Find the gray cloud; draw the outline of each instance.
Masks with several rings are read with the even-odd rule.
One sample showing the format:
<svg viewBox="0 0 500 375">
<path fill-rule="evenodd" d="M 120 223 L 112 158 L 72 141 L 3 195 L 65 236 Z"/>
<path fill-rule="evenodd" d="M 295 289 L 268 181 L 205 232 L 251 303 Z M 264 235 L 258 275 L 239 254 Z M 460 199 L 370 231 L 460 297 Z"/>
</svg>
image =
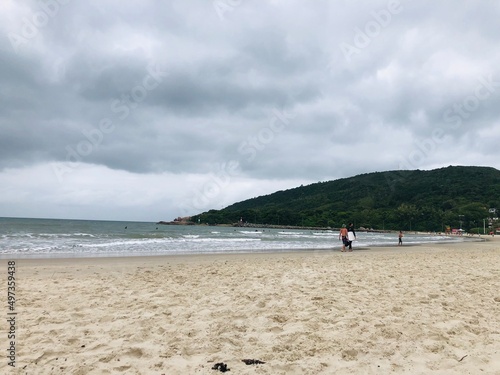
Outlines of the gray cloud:
<svg viewBox="0 0 500 375">
<path fill-rule="evenodd" d="M 14 171 L 31 170 L 37 173 L 55 164 L 59 171 L 44 177 L 56 192 L 85 171 L 85 178 L 107 179 L 103 169 L 147 178 L 169 185 L 172 178 L 189 187 L 180 199 L 190 204 L 182 209 L 174 202 L 164 204 L 172 214 L 217 206 L 222 198 L 246 199 L 250 183 L 266 193 L 289 182 L 306 183 L 405 167 L 425 169 L 454 164 L 498 166 L 498 147 L 500 74 L 495 35 L 499 35 L 499 7 L 494 3 L 475 4 L 468 1 L 418 2 L 403 1 L 337 2 L 274 1 L 269 3 L 227 2 L 224 8 L 189 1 L 155 2 L 84 2 L 49 0 L 0 5 L 0 177 L 11 188 Z M 221 167 L 234 161 L 239 166 L 200 207 L 193 204 Z M 25 196 L 37 193 L 37 185 L 24 181 Z M 110 210 L 122 215 L 127 209 L 110 199 Z M 5 212 L 20 215 L 22 202 L 15 209 L 4 203 Z M 56 216 L 65 211 L 53 209 Z"/>
</svg>

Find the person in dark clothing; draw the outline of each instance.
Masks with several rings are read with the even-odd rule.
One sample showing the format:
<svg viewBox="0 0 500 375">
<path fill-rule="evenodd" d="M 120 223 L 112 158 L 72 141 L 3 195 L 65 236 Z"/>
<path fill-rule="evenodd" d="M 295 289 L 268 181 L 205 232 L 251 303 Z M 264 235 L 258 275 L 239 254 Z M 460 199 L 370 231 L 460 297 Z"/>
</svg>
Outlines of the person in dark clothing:
<svg viewBox="0 0 500 375">
<path fill-rule="evenodd" d="M 353 223 L 350 223 L 348 227 L 348 232 L 352 232 L 355 240 L 356 238 L 356 234 L 355 232 Z M 352 251 L 352 241 L 349 237 L 349 243 L 348 245 L 349 251 Z"/>
</svg>

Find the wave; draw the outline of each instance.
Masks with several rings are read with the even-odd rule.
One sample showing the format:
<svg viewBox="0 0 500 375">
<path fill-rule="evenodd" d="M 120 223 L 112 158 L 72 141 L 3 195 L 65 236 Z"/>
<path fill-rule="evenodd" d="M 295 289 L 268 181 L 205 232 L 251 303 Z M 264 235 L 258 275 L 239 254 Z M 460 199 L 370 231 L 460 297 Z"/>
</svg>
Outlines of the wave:
<svg viewBox="0 0 500 375">
<path fill-rule="evenodd" d="M 218 227 L 217 229 L 203 226 L 193 227 L 161 227 L 160 231 L 155 225 L 130 223 L 127 230 L 123 230 L 123 223 L 98 223 L 79 226 L 75 224 L 58 221 L 51 226 L 29 225 L 25 223 L 15 228 L 0 227 L 0 257 L 4 258 L 11 255 L 18 256 L 61 256 L 103 256 L 157 254 L 190 254 L 279 251 L 312 250 L 332 250 L 341 246 L 336 231 L 266 229 L 232 228 Z M 355 247 L 386 246 L 396 245 L 398 240 L 397 233 L 377 233 L 359 232 Z M 406 234 L 403 240 L 405 244 L 415 244 L 437 242 L 460 241 L 464 238 L 453 238 L 432 234 Z"/>
</svg>

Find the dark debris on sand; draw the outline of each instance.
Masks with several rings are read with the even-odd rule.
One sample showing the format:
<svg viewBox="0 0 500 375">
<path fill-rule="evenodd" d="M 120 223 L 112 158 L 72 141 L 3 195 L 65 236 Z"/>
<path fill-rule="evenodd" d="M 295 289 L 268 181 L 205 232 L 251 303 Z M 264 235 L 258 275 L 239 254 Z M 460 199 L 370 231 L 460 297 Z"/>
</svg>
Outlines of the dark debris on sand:
<svg viewBox="0 0 500 375">
<path fill-rule="evenodd" d="M 225 372 L 230 371 L 230 368 L 228 368 L 228 365 L 222 362 L 218 362 L 220 363 L 216 363 L 212 368 L 212 370 L 217 370 L 221 372 Z M 243 359 L 242 362 L 243 362 L 247 365 L 253 365 L 264 364 L 266 363 L 262 361 L 257 359 Z"/>
<path fill-rule="evenodd" d="M 259 360 L 251 359 L 243 359 L 242 361 L 247 365 L 261 364 L 265 364 L 265 362 Z"/>
<path fill-rule="evenodd" d="M 214 370 L 219 370 L 219 371 L 224 373 L 225 372 L 230 371 L 230 370 L 225 363 L 221 362 L 220 363 L 216 363 L 212 368 Z"/>
</svg>

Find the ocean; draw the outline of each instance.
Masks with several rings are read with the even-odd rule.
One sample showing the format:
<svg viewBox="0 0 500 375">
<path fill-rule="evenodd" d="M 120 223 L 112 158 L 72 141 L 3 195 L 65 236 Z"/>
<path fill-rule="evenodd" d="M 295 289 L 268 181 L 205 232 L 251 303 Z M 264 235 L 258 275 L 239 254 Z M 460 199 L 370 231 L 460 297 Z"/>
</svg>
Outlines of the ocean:
<svg viewBox="0 0 500 375">
<path fill-rule="evenodd" d="M 171 255 L 189 254 L 273 252 L 307 250 L 338 250 L 341 246 L 337 231 L 301 229 L 299 230 L 212 226 L 195 226 L 163 225 L 147 222 L 105 221 L 14 218 L 0 218 L 0 258 L 5 259 L 30 258 L 54 258 Z M 375 233 L 357 231 L 357 240 L 353 244 L 354 250 L 374 246 L 397 245 L 398 239 L 397 233 Z M 462 241 L 466 238 L 441 236 L 434 234 L 405 234 L 404 244 L 415 244 Z"/>
</svg>

